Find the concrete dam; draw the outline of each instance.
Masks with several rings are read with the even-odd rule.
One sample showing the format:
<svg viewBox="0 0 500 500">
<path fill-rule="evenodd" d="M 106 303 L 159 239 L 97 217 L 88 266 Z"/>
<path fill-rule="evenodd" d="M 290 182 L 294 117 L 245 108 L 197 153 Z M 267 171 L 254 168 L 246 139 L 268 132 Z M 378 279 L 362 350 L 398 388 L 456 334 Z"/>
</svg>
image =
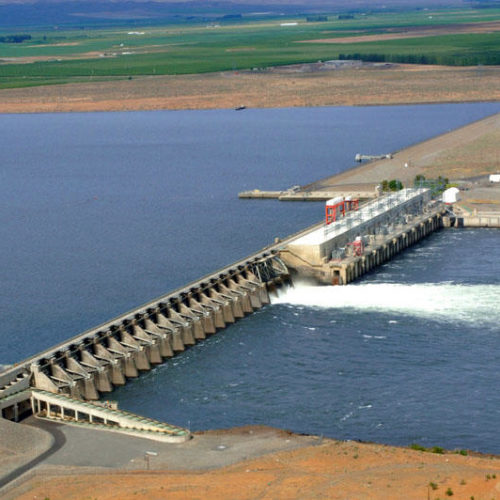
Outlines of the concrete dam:
<svg viewBox="0 0 500 500">
<path fill-rule="evenodd" d="M 444 204 L 432 200 L 428 189 L 406 189 L 373 200 L 359 207 L 356 200 L 338 199 L 327 201 L 325 221 L 271 245 L 256 253 L 96 327 L 14 365 L 0 374 L 0 416 L 17 422 L 28 414 L 56 421 L 125 433 L 167 442 L 183 442 L 191 437 L 188 430 L 119 410 L 109 403 L 99 401 L 103 396 L 126 382 L 221 330 L 270 302 L 270 296 L 277 288 L 291 284 L 298 277 L 329 285 L 346 285 L 434 231 L 443 227 L 443 218 L 447 212 Z"/>
</svg>

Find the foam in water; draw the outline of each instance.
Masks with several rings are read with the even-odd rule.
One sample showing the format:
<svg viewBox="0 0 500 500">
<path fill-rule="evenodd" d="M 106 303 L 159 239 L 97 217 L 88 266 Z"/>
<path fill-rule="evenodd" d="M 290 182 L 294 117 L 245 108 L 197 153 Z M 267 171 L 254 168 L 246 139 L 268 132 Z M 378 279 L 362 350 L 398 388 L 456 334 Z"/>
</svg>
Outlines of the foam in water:
<svg viewBox="0 0 500 500">
<path fill-rule="evenodd" d="M 280 291 L 279 296 L 272 298 L 272 304 L 286 304 L 294 306 L 304 306 L 316 308 L 341 309 L 347 308 L 361 311 L 388 312 L 447 321 L 494 325 L 500 324 L 500 285 L 467 285 L 447 283 L 409 284 L 383 283 L 376 284 L 371 283 L 351 286 L 321 286 L 300 285 Z"/>
</svg>

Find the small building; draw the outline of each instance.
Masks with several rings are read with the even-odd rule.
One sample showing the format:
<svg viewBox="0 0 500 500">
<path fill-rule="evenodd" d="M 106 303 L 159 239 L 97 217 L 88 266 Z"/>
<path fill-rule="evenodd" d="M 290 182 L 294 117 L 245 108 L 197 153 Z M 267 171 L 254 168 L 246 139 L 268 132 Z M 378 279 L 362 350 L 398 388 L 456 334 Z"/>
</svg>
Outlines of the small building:
<svg viewBox="0 0 500 500">
<path fill-rule="evenodd" d="M 446 204 L 451 204 L 456 202 L 460 200 L 459 189 L 455 187 L 451 187 L 451 188 L 445 190 L 442 194 L 442 201 Z"/>
</svg>

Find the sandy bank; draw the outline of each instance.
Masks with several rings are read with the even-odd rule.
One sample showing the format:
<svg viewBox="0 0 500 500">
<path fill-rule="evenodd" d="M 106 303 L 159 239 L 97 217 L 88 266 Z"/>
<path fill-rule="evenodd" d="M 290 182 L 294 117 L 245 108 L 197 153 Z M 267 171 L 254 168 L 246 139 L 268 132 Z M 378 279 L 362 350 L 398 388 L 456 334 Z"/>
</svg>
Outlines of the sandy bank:
<svg viewBox="0 0 500 500">
<path fill-rule="evenodd" d="M 465 68 L 411 65 L 368 65 L 352 68 L 348 67 L 326 71 L 318 70 L 317 65 L 308 64 L 291 67 L 275 68 L 262 72 L 227 72 L 197 75 L 137 77 L 129 80 L 77 83 L 0 90 L 0 113 L 60 112 L 77 111 L 113 111 L 136 110 L 233 108 L 242 105 L 254 108 L 277 107 L 349 105 L 377 105 L 418 103 L 500 101 L 500 67 L 496 66 Z"/>
<path fill-rule="evenodd" d="M 394 153 L 392 158 L 374 161 L 353 168 L 336 175 L 314 182 L 304 187 L 308 190 L 316 191 L 321 190 L 372 190 L 383 180 L 398 179 L 408 186 L 412 186 L 416 175 L 423 175 L 428 179 L 436 178 L 440 175 L 452 181 L 462 180 L 466 190 L 462 191 L 462 199 L 465 204 L 481 210 L 500 211 L 500 186 L 490 183 L 483 177 L 493 173 L 500 173 L 500 158 L 498 153 L 500 141 L 500 113 Z"/>
<path fill-rule="evenodd" d="M 268 451 L 260 456 L 244 459 L 234 464 L 211 470 L 179 469 L 174 461 L 164 467 L 159 458 L 152 456 L 151 467 L 158 469 L 153 471 L 110 471 L 53 467 L 47 468 L 27 484 L 10 493 L 9 498 L 28 500 L 35 498 L 49 498 L 53 500 L 70 500 L 93 499 L 103 500 L 120 499 L 150 500 L 155 499 L 215 499 L 220 500 L 251 499 L 310 499 L 314 498 L 349 499 L 445 499 L 449 490 L 456 499 L 500 499 L 500 458 L 490 456 L 464 456 L 457 453 L 439 454 L 381 445 L 338 441 L 292 435 L 264 428 L 254 428 L 253 433 L 254 442 L 269 438 L 276 447 L 291 440 L 303 440 L 303 445 L 296 449 L 273 452 Z M 218 453 L 223 454 L 232 446 L 238 447 L 238 441 L 246 442 L 250 428 L 241 430 L 221 431 L 212 434 L 212 439 L 220 441 Z"/>
</svg>

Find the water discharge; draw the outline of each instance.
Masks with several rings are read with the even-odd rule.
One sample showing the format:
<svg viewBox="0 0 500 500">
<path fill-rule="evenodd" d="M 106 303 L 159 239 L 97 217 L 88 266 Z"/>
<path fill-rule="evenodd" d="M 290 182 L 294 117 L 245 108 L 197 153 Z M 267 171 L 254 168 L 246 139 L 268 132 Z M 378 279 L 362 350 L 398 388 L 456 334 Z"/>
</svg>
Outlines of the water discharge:
<svg viewBox="0 0 500 500">
<path fill-rule="evenodd" d="M 449 322 L 480 326 L 492 326 L 500 324 L 500 285 L 493 284 L 479 285 L 468 285 L 446 282 L 442 283 L 405 284 L 401 283 L 364 283 L 342 287 L 321 287 L 300 284 L 280 291 L 279 296 L 272 298 L 272 303 L 326 309 L 334 311 L 348 309 L 354 311 L 390 313 Z"/>
</svg>

